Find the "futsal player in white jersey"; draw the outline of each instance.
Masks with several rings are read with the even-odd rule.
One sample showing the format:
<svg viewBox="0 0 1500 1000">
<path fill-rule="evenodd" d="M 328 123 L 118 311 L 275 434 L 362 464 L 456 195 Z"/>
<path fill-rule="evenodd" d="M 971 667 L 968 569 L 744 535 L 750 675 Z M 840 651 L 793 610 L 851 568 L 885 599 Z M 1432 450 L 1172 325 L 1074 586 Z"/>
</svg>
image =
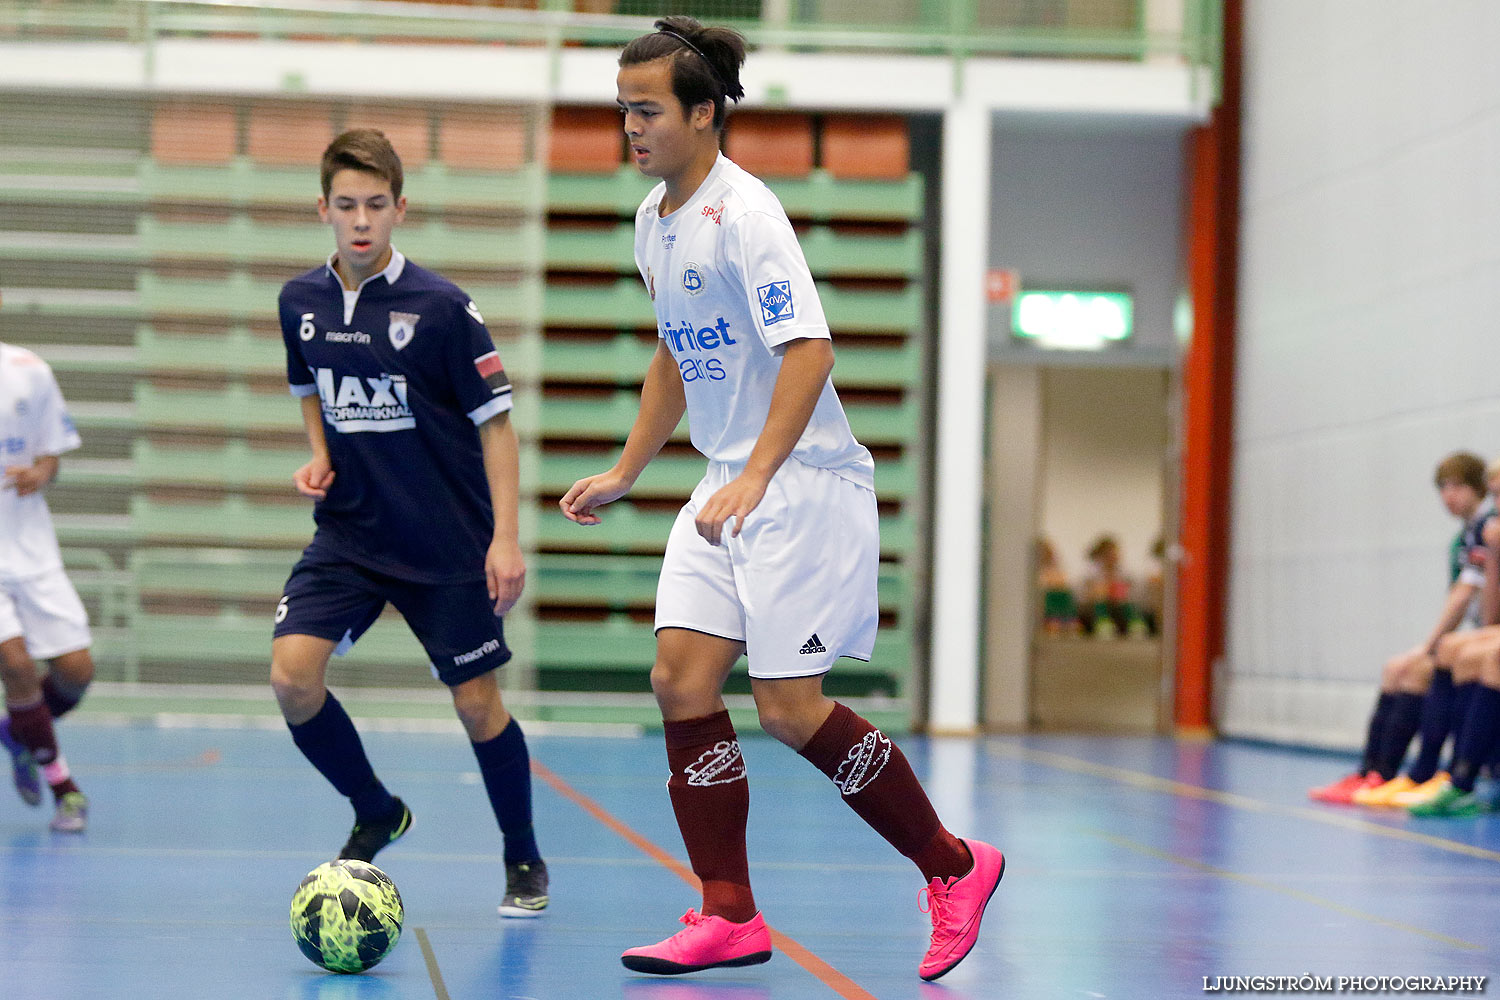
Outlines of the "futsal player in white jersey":
<svg viewBox="0 0 1500 1000">
<path fill-rule="evenodd" d="M 670 530 L 656 607 L 657 656 L 650 678 L 664 721 L 671 803 L 693 868 L 703 885 L 702 910 L 689 909 L 678 934 L 621 956 L 628 969 L 665 975 L 769 960 L 772 943 L 750 887 L 746 848 L 749 795 L 744 762 L 721 692 L 733 663 L 746 654 L 761 726 L 829 775 L 855 812 L 921 869 L 934 931 L 918 975 L 934 980 L 958 964 L 975 944 L 983 911 L 1003 874 L 1004 858 L 988 843 L 959 839 L 943 827 L 902 752 L 877 728 L 822 693 L 822 678 L 840 656 L 870 659 L 877 627 L 878 526 L 872 457 L 854 438 L 829 377 L 834 362 L 830 334 L 805 260 L 784 211 L 764 184 L 718 153 L 727 100 L 740 98 L 744 40 L 732 31 L 673 16 L 627 46 L 619 59 L 618 98 L 630 147 L 642 173 L 660 180 L 636 213 L 636 259 L 657 315 L 660 342 L 646 374 L 638 416 L 615 467 L 577 482 L 560 501 L 564 516 L 584 526 L 600 523 L 599 508 L 625 495 L 687 411 L 694 446 L 709 459 L 707 473 Z"/>
<path fill-rule="evenodd" d="M 16 789 L 27 805 L 40 805 L 43 779 L 51 787 L 56 805 L 50 828 L 59 832 L 81 832 L 86 828 L 88 801 L 73 779 L 58 746 L 53 721 L 77 705 L 94 674 L 86 612 L 65 572 L 44 492 L 59 472 L 59 456 L 82 445 L 52 372 L 37 354 L 0 342 L 0 558 L 0 677 L 4 687 L 6 714 L 0 721 L 0 743 L 10 752 Z M 46 662 L 46 672 L 39 674 L 38 661 Z"/>
</svg>

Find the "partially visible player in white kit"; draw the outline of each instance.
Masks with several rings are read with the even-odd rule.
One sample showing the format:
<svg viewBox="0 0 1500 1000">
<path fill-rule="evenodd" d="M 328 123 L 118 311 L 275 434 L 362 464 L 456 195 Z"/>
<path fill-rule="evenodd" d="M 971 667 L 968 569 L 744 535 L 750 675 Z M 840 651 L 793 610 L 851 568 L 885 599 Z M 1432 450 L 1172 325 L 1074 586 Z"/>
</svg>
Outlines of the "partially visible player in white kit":
<svg viewBox="0 0 1500 1000">
<path fill-rule="evenodd" d="M 0 576 L 0 677 L 4 688 L 6 715 L 0 722 L 0 743 L 10 752 L 16 789 L 27 805 L 40 805 L 44 778 L 56 799 L 50 829 L 60 832 L 83 832 L 87 823 L 87 800 L 72 778 L 57 741 L 53 721 L 77 705 L 94 674 L 87 614 L 66 574 L 43 490 L 57 477 L 60 455 L 82 445 L 52 372 L 37 354 L 0 342 Z M 46 674 L 39 676 L 38 660 L 47 662 Z"/>
<path fill-rule="evenodd" d="M 733 31 L 673 16 L 627 46 L 619 59 L 618 98 L 630 147 L 643 174 L 661 179 L 637 212 L 635 256 L 657 315 L 660 340 L 644 381 L 639 413 L 615 467 L 575 483 L 559 503 L 565 516 L 581 525 L 599 524 L 599 508 L 625 495 L 687 411 L 694 446 L 709 459 L 708 470 L 670 532 L 656 604 L 657 655 L 650 680 L 663 716 L 673 809 L 694 871 L 703 885 L 702 912 L 690 908 L 681 931 L 658 944 L 628 950 L 621 959 L 631 970 L 669 975 L 763 962 L 771 956 L 771 938 L 751 892 L 745 844 L 749 797 L 744 761 L 721 691 L 733 664 L 746 653 L 761 726 L 830 776 L 854 811 L 921 869 L 934 930 L 918 975 L 935 980 L 960 962 L 976 942 L 981 916 L 1003 873 L 1004 858 L 987 843 L 957 838 L 943 827 L 901 750 L 869 722 L 822 694 L 822 677 L 840 656 L 870 659 L 877 627 L 878 524 L 871 454 L 854 439 L 829 377 L 834 362 L 830 334 L 803 254 L 782 207 L 767 187 L 718 152 L 727 99 L 738 100 L 745 41 Z"/>
</svg>

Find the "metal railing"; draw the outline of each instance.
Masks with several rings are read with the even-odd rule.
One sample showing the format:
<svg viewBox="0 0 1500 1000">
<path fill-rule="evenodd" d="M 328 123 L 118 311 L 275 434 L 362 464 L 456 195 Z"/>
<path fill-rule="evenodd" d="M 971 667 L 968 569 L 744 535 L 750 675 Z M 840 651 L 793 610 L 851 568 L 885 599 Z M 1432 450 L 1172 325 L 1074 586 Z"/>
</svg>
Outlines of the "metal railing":
<svg viewBox="0 0 1500 1000">
<path fill-rule="evenodd" d="M 682 0 L 662 6 L 735 25 L 756 46 L 811 51 L 926 53 L 953 57 L 1004 56 L 1138 60 L 1173 59 L 1217 72 L 1221 47 L 1222 0 L 830 0 Z M 646 10 L 639 0 L 532 0 L 531 7 L 410 3 L 377 0 L 0 0 L 0 40 L 123 41 L 149 46 L 166 39 L 213 37 L 279 39 L 396 40 L 459 44 L 617 45 L 650 28 L 651 16 L 613 12 Z"/>
</svg>

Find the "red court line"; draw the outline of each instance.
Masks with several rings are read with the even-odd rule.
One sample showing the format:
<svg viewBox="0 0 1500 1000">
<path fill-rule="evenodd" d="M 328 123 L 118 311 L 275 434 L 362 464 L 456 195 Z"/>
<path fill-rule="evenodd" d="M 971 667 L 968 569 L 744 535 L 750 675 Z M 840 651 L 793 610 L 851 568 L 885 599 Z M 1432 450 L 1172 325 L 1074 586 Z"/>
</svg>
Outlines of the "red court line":
<svg viewBox="0 0 1500 1000">
<path fill-rule="evenodd" d="M 577 805 L 602 824 L 680 878 L 696 891 L 701 893 L 701 882 L 687 866 L 616 818 L 590 798 L 577 791 L 533 757 L 531 763 L 531 771 L 557 792 Z M 845 1000 L 876 1000 L 876 998 L 795 940 L 773 928 L 769 928 L 774 945 L 805 970 Z"/>
</svg>

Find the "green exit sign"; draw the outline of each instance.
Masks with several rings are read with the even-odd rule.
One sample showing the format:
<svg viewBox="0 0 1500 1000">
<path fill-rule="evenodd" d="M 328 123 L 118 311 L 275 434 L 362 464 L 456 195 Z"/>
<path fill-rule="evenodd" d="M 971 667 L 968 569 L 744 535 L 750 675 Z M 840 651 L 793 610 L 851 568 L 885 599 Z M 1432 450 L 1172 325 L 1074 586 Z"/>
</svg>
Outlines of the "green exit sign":
<svg viewBox="0 0 1500 1000">
<path fill-rule="evenodd" d="M 1114 292 L 1028 290 L 1018 295 L 1012 306 L 1012 329 L 1016 336 L 1048 348 L 1094 350 L 1127 341 L 1133 334 L 1133 304 L 1131 295 Z"/>
</svg>

